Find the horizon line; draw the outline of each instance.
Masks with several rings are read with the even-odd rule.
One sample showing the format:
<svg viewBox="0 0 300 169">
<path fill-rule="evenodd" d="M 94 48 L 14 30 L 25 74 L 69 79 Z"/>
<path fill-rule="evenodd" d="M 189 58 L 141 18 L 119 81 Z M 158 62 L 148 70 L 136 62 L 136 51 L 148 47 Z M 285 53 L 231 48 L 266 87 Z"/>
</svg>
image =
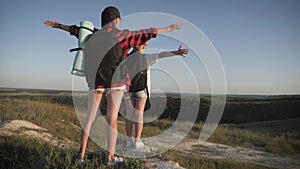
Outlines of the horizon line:
<svg viewBox="0 0 300 169">
<path fill-rule="evenodd" d="M 231 93 L 221 94 L 215 93 L 214 96 L 222 95 L 226 95 L 226 96 L 230 95 L 234 96 L 235 95 L 242 95 L 249 96 L 253 95 L 260 96 L 270 96 L 287 95 L 300 95 L 300 93 L 292 93 L 294 94 L 288 93 L 276 93 L 272 94 L 260 93 Z M 37 88 L 25 88 L 7 87 L 1 87 L 0 85 L 0 90 L 33 90 L 48 91 L 65 92 L 74 92 L 74 91 L 73 90 L 63 89 L 55 89 Z M 164 92 L 167 94 L 187 94 L 194 95 L 212 95 L 211 93 L 198 93 L 186 92 L 182 93 L 169 91 Z M 87 92 L 84 90 L 76 90 L 75 92 L 83 92 Z M 154 94 L 159 94 L 159 92 L 150 92 Z"/>
</svg>

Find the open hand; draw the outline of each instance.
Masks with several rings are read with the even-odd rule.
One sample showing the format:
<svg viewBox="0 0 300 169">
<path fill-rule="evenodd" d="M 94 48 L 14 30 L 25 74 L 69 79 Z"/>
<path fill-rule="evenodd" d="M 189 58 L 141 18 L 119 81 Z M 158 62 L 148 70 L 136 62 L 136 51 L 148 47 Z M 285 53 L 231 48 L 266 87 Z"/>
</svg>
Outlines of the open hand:
<svg viewBox="0 0 300 169">
<path fill-rule="evenodd" d="M 176 50 L 176 55 L 179 55 L 185 57 L 185 55 L 189 54 L 188 53 L 188 49 L 182 49 L 182 45 L 180 43 L 180 45 L 177 51 Z"/>
<path fill-rule="evenodd" d="M 183 27 L 183 23 L 175 23 L 177 24 L 173 24 L 167 27 L 171 30 L 169 31 L 171 31 L 182 28 Z"/>
<path fill-rule="evenodd" d="M 55 28 L 59 28 L 59 23 L 55 20 L 56 21 L 52 21 L 46 20 L 48 21 L 44 21 L 44 24 L 48 27 Z"/>
</svg>

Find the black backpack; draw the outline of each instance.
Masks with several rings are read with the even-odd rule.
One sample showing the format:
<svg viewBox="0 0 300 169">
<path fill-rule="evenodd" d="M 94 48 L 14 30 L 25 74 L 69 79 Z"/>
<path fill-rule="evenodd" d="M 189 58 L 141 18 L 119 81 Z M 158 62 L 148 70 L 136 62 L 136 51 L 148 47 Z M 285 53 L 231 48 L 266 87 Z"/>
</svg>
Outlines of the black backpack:
<svg viewBox="0 0 300 169">
<path fill-rule="evenodd" d="M 127 56 L 126 63 L 128 73 L 131 79 L 131 85 L 129 88 L 129 92 L 136 92 L 141 91 L 146 89 L 147 97 L 148 95 L 144 110 L 145 111 L 149 109 L 150 109 L 151 105 L 149 98 L 149 93 L 147 85 L 147 76 L 148 67 L 147 60 L 145 56 L 145 54 L 141 54 L 141 53 L 137 51 Z"/>
<path fill-rule="evenodd" d="M 144 54 L 139 53 L 141 52 L 136 52 L 134 53 L 129 55 L 127 59 L 126 60 L 129 75 L 131 79 L 131 85 L 129 88 L 129 92 L 136 92 L 141 91 L 147 88 L 147 59 L 146 59 Z"/>
<path fill-rule="evenodd" d="M 85 46 L 83 50 L 84 52 L 85 58 L 86 78 L 89 88 L 95 88 L 95 83 L 103 85 L 105 87 L 111 87 L 112 84 L 117 84 L 123 82 L 125 76 L 126 70 L 125 72 L 122 64 L 122 68 L 116 71 L 119 65 L 122 60 L 122 50 L 121 45 L 117 38 L 116 34 L 118 30 L 114 30 L 111 32 L 107 32 L 103 29 L 97 31 L 90 37 Z"/>
</svg>

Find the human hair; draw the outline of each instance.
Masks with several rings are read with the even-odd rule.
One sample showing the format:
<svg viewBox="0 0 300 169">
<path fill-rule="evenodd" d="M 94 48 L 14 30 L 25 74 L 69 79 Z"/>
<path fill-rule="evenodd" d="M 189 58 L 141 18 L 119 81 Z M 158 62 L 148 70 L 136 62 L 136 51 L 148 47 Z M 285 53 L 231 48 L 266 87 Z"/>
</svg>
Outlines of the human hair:
<svg viewBox="0 0 300 169">
<path fill-rule="evenodd" d="M 102 11 L 101 16 L 101 25 L 102 27 L 109 23 L 118 18 L 122 18 L 120 17 L 120 13 L 119 11 L 116 7 L 110 6 L 108 7 L 107 7 Z"/>
</svg>

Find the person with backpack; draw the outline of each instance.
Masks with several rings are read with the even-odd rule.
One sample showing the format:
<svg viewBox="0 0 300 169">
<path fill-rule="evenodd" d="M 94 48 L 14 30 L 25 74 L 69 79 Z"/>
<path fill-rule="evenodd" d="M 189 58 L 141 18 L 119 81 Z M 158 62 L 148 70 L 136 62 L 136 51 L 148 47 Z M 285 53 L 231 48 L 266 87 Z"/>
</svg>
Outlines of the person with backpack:
<svg viewBox="0 0 300 169">
<path fill-rule="evenodd" d="M 126 147 L 127 149 L 134 148 L 138 149 L 144 147 L 144 143 L 140 139 L 142 133 L 143 127 L 143 116 L 144 110 L 147 100 L 150 96 L 149 90 L 150 80 L 149 82 L 150 73 L 149 68 L 156 63 L 160 59 L 178 55 L 185 57 L 186 54 L 188 54 L 188 49 L 182 49 L 182 45 L 179 46 L 178 50 L 174 51 L 166 51 L 158 53 L 150 54 L 144 54 L 144 50 L 147 48 L 147 43 L 135 46 L 132 51 L 128 56 L 127 60 L 126 60 L 130 77 L 134 77 L 131 80 L 131 86 L 129 87 L 129 91 L 126 98 L 127 99 L 126 106 L 127 111 L 126 120 L 126 129 L 127 137 Z M 133 135 L 133 126 L 135 126 L 135 135 Z"/>
<path fill-rule="evenodd" d="M 116 80 L 113 80 L 113 76 L 121 61 L 127 58 L 127 54 L 130 49 L 137 45 L 140 45 L 145 43 L 159 34 L 176 30 L 184 26 L 182 23 L 173 24 L 167 27 L 159 28 L 151 28 L 135 31 L 131 31 L 126 29 L 122 30 L 118 30 L 121 19 L 119 10 L 116 7 L 110 6 L 104 9 L 101 14 L 101 29 L 98 29 L 94 28 L 94 33 L 87 42 L 85 48 L 90 49 L 85 51 L 85 76 L 89 89 L 89 98 L 88 113 L 85 124 L 82 130 L 80 154 L 79 159 L 84 162 L 84 158 L 88 139 L 92 125 L 95 121 L 100 103 L 105 94 L 107 97 L 106 119 L 109 126 L 108 147 L 107 165 L 114 165 L 119 162 L 123 162 L 122 158 L 115 158 L 114 154 L 117 137 L 117 121 L 118 113 L 124 91 L 126 90 L 126 85 L 130 83 L 130 78 L 122 71 L 124 73 L 118 73 Z M 50 21 L 48 20 L 43 23 L 47 26 L 64 30 L 68 32 L 72 35 L 78 37 L 80 29 L 80 27 L 73 25 L 70 26 L 62 24 L 56 21 Z M 99 50 L 95 51 L 97 46 L 106 46 L 106 50 Z M 97 57 L 98 53 L 96 53 L 106 51 L 105 55 Z M 111 39 L 101 39 L 101 35 L 104 35 L 111 38 Z M 113 43 L 109 42 L 112 38 L 116 41 Z M 113 50 L 109 50 L 111 46 Z M 101 43 L 106 42 L 110 44 Z M 101 30 L 102 32 L 98 33 Z"/>
</svg>

